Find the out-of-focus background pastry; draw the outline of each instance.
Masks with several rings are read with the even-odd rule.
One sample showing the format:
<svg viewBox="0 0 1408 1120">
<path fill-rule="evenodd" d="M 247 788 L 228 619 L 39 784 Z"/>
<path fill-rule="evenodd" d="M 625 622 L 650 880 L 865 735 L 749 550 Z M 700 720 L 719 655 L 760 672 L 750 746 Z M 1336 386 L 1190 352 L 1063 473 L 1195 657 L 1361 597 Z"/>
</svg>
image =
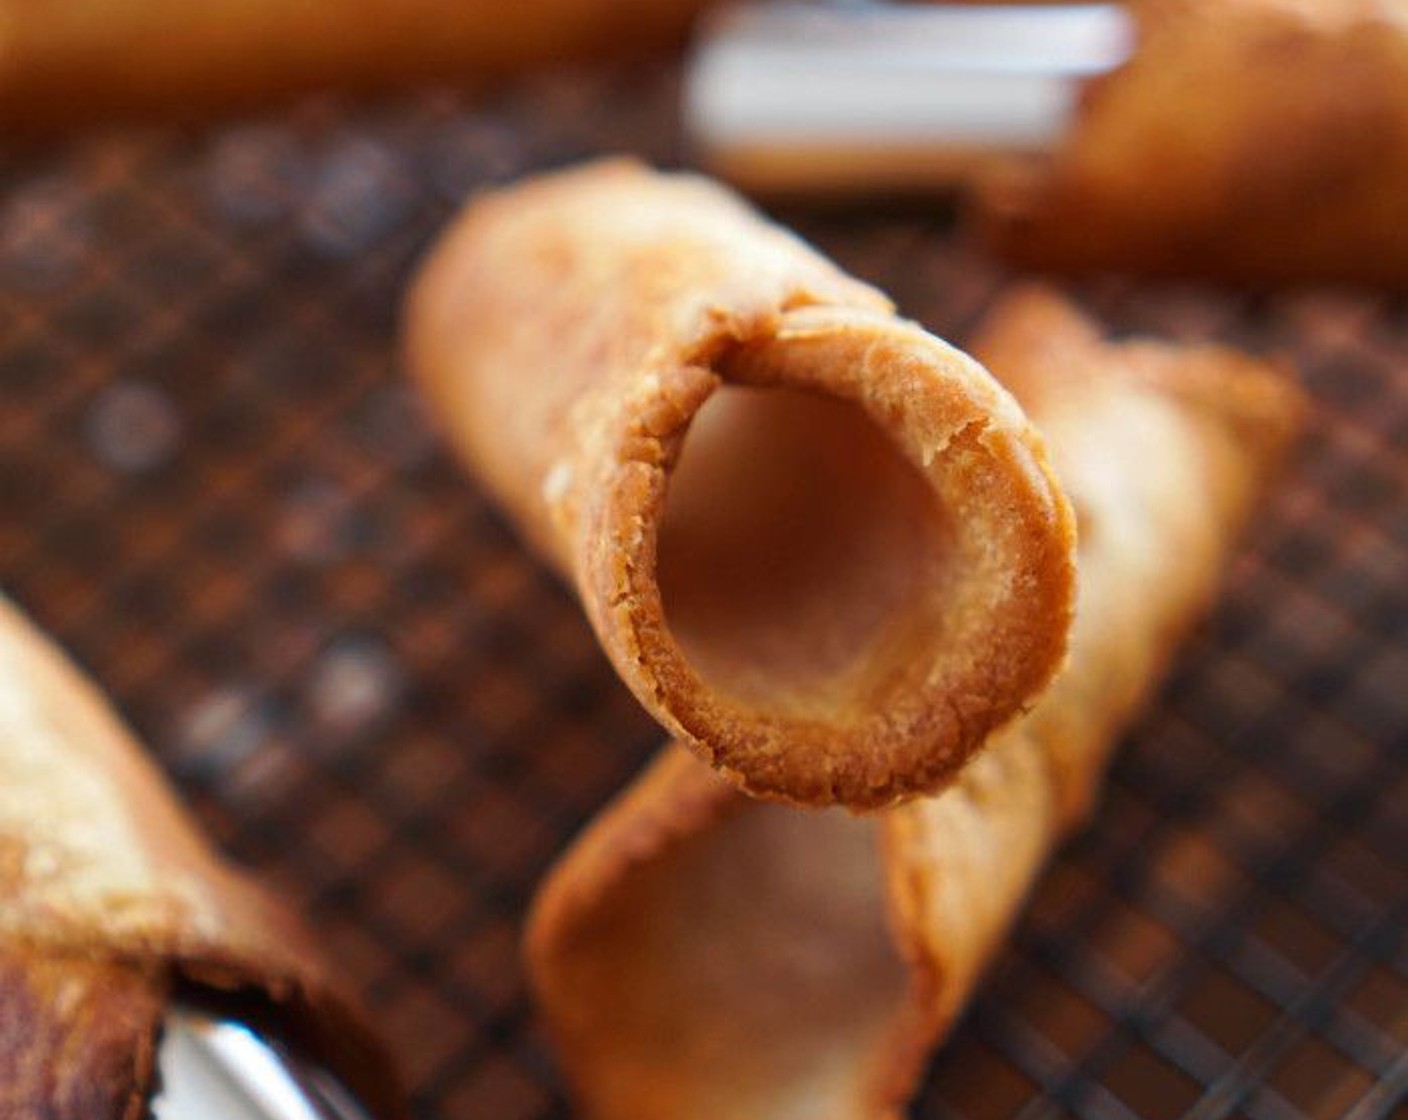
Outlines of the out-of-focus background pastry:
<svg viewBox="0 0 1408 1120">
<path fill-rule="evenodd" d="M 0 117 L 9 133 L 41 134 L 121 118 L 198 120 L 320 89 L 371 91 L 439 80 L 464 88 L 482 88 L 530 68 L 585 59 L 637 60 L 681 44 L 692 20 L 710 0 L 459 0 L 211 0 L 194 6 L 174 0 L 3 0 L 0 4 Z"/>
<path fill-rule="evenodd" d="M 442 0 L 218 0 L 192 7 L 167 0 L 1 0 L 0 5 L 0 122 L 10 136 L 41 136 L 114 118 L 199 120 L 317 89 L 386 90 L 439 81 L 467 90 L 492 88 L 524 70 L 585 60 L 638 63 L 697 34 L 686 115 L 699 157 L 742 185 L 797 195 L 851 196 L 899 187 L 929 192 L 961 183 L 982 237 L 1015 262 L 1070 272 L 1109 268 L 1267 282 L 1324 278 L 1408 287 L 1408 5 L 1402 0 L 1152 0 L 1011 4 L 806 0 L 721 4 L 707 0 L 522 0 L 510 5 Z"/>
<path fill-rule="evenodd" d="M 524 905 L 554 852 L 652 753 L 658 732 L 616 680 L 570 600 L 440 447 L 394 357 L 395 317 L 414 260 L 471 190 L 591 155 L 630 151 L 661 164 L 681 163 L 681 62 L 667 51 L 624 66 L 584 58 L 512 76 L 473 97 L 446 87 L 357 101 L 326 93 L 208 125 L 75 126 L 36 145 L 6 142 L 0 198 L 0 584 L 101 682 L 219 841 L 274 882 L 317 927 L 339 968 L 363 988 L 409 1071 L 416 1117 L 559 1118 L 570 1114 L 526 995 L 516 944 Z M 1307 286 L 1271 292 L 1092 275 L 1066 290 L 1117 330 L 1232 343 L 1292 360 L 1316 402 L 1308 440 L 1231 571 L 1225 596 L 1124 748 L 1095 824 L 1058 857 L 959 1031 L 931 1069 L 914 1115 L 988 1117 L 1387 1117 L 1402 1095 L 1408 1066 L 1404 797 L 1408 704 L 1408 306 L 1386 290 Z M 947 205 L 775 210 L 848 270 L 893 294 L 905 312 L 957 343 L 1018 274 L 965 239 Z"/>
<path fill-rule="evenodd" d="M 1131 0 L 1127 3 L 1007 5 L 866 3 L 739 5 L 708 22 L 691 71 L 687 116 L 702 159 L 741 185 L 795 198 L 853 199 L 883 192 L 928 197 L 959 192 L 982 240 L 1016 263 L 1070 272 L 1111 269 L 1269 284 L 1310 280 L 1346 280 L 1402 288 L 1408 287 L 1408 5 L 1399 0 Z"/>
</svg>

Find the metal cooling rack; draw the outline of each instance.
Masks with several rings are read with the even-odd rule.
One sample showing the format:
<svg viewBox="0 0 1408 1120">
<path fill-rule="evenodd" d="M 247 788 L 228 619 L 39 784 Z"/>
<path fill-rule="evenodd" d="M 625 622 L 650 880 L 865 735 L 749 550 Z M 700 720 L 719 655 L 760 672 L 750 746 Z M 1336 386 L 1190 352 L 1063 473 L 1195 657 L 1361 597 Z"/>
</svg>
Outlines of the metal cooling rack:
<svg viewBox="0 0 1408 1120">
<path fill-rule="evenodd" d="M 334 955 L 364 987 L 406 1064 L 421 1120 L 545 1120 L 570 1114 L 534 1022 L 515 954 L 518 923 L 536 880 L 556 851 L 656 746 L 657 733 L 614 679 L 570 600 L 516 545 L 505 525 L 439 447 L 395 365 L 397 299 L 415 255 L 473 187 L 599 151 L 627 150 L 672 159 L 674 74 L 586 72 L 527 82 L 476 108 L 435 95 L 370 111 L 313 103 L 284 116 L 202 134 L 124 133 L 3 160 L 0 195 L 0 580 L 110 691 L 221 841 L 276 882 L 317 923 Z M 1123 751 L 1098 822 L 1055 861 L 962 1028 L 935 1063 L 916 1115 L 977 1120 L 1383 1119 L 1408 1090 L 1408 835 L 1408 308 L 1400 299 L 1327 293 L 1264 297 L 1108 282 L 1075 293 L 1116 327 L 1236 342 L 1293 355 L 1318 402 L 1317 423 L 1292 472 L 1230 574 L 1226 596 Z M 929 214 L 801 215 L 802 230 L 933 328 L 959 340 L 1008 279 Z"/>
</svg>

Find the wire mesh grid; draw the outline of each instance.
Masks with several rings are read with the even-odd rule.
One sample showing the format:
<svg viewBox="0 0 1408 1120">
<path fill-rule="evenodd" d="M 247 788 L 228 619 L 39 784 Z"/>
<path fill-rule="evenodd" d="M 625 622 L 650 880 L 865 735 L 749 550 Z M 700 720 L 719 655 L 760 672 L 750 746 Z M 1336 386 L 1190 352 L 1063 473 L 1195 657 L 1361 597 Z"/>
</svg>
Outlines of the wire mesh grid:
<svg viewBox="0 0 1408 1120">
<path fill-rule="evenodd" d="M 675 74 L 654 70 L 570 73 L 529 81 L 475 107 L 436 94 L 370 111 L 312 102 L 285 116 L 196 135 L 127 132 L 5 162 L 0 195 L 0 582 L 104 684 L 220 841 L 268 877 L 315 922 L 333 956 L 364 989 L 405 1065 L 422 1120 L 569 1116 L 517 964 L 517 927 L 536 880 L 567 839 L 654 749 L 659 735 L 612 676 L 568 595 L 537 567 L 443 451 L 395 366 L 396 305 L 414 256 L 474 186 L 602 150 L 673 158 Z M 1318 401 L 1315 426 L 1297 462 L 1229 574 L 1225 597 L 1124 749 L 1096 823 L 1055 859 L 962 1026 L 934 1063 L 914 1114 L 979 1119 L 1388 1117 L 1408 1091 L 1408 848 L 1403 811 L 1408 779 L 1408 306 L 1387 297 L 1326 293 L 1255 297 L 1193 288 L 1094 282 L 1075 294 L 1117 328 L 1232 341 L 1291 355 Z M 941 215 L 876 210 L 800 217 L 803 230 L 848 268 L 890 290 L 910 314 L 959 341 L 1010 277 L 957 240 Z"/>
</svg>

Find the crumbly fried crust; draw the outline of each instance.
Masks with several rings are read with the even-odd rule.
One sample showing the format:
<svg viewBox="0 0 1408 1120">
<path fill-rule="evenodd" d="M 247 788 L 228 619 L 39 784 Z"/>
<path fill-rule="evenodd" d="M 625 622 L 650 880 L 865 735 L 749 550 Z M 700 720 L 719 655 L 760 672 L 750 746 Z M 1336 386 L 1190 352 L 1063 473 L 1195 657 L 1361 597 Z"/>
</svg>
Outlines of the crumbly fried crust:
<svg viewBox="0 0 1408 1120">
<path fill-rule="evenodd" d="M 690 176 L 656 174 L 629 162 L 608 162 L 532 181 L 474 201 L 426 262 L 407 309 L 407 357 L 452 442 L 539 550 L 571 580 L 608 656 L 635 695 L 668 730 L 753 795 L 808 804 L 875 808 L 943 786 L 991 731 L 1030 704 L 1062 663 L 1073 595 L 1074 525 L 1038 437 L 1014 401 L 976 362 L 896 316 L 884 296 L 852 279 L 717 186 Z M 722 477 L 766 415 L 765 444 L 743 475 L 688 498 L 672 493 L 697 453 Z M 809 454 L 816 469 L 782 479 L 779 461 Z M 797 578 L 768 573 L 776 553 Z"/>
<path fill-rule="evenodd" d="M 1029 715 L 999 732 L 944 793 L 868 817 L 799 812 L 749 801 L 673 745 L 586 830 L 544 882 L 527 926 L 526 955 L 539 1000 L 583 1114 L 596 1120 L 697 1120 L 717 1116 L 764 1116 L 789 1120 L 899 1118 L 932 1048 L 956 1020 L 1052 847 L 1088 815 L 1109 751 L 1161 674 L 1183 634 L 1207 605 L 1218 571 L 1300 420 L 1303 398 L 1282 372 L 1224 349 L 1105 342 L 1075 310 L 1035 289 L 1013 298 L 995 314 L 976 347 L 1047 430 L 1053 459 L 1083 521 L 1080 604 L 1069 666 Z"/>
<path fill-rule="evenodd" d="M 399 1109 L 395 1077 L 353 1002 L 329 974 L 306 931 L 269 896 L 213 853 L 180 809 L 161 777 L 91 683 L 12 606 L 0 598 L 0 869 L 0 1067 L 5 1116 L 98 1120 L 139 1116 L 153 1088 L 153 1053 L 167 997 L 178 982 L 214 992 L 260 995 L 286 1013 L 292 1029 L 390 1116 Z"/>
</svg>

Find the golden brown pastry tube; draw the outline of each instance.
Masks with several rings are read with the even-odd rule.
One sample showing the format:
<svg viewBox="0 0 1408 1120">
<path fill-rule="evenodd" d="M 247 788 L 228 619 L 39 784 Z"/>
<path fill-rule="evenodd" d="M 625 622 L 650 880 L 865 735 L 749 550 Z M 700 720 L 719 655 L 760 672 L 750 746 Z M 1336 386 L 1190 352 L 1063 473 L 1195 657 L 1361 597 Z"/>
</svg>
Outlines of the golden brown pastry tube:
<svg viewBox="0 0 1408 1120">
<path fill-rule="evenodd" d="M 1345 280 L 1408 286 L 1408 6 L 1400 0 L 1237 0 L 1144 0 L 1136 5 L 1140 43 L 1130 62 L 1086 88 L 1073 131 L 1050 160 L 1008 168 L 978 192 L 983 230 L 1007 255 L 1025 264 L 1072 269 L 1110 268 L 1260 280 Z"/>
<path fill-rule="evenodd" d="M 577 60 L 637 58 L 678 44 L 707 0 L 407 0 L 121 0 L 0 0 L 0 119 L 8 135 L 86 124 L 99 119 L 135 115 L 184 118 L 310 89 L 381 87 L 413 80 L 443 80 L 475 88 L 535 66 Z"/>
<path fill-rule="evenodd" d="M 1301 397 L 1276 371 L 1223 349 L 1105 343 L 1076 312 L 1049 295 L 1031 291 L 1000 309 L 976 347 L 1048 429 L 1053 460 L 1082 518 L 1081 596 L 1069 667 L 1028 716 L 1000 732 L 945 793 L 864 818 L 759 804 L 739 795 L 684 751 L 672 746 L 581 836 L 544 883 L 529 920 L 526 948 L 531 975 L 569 1083 L 590 1120 L 697 1120 L 724 1115 L 789 1120 L 853 1120 L 900 1115 L 932 1047 L 951 1027 L 1057 839 L 1084 820 L 1109 750 L 1162 673 L 1179 640 L 1210 598 L 1216 573 L 1300 417 Z"/>
<path fill-rule="evenodd" d="M 426 263 L 408 306 L 408 360 L 451 439 L 535 546 L 569 578 L 618 673 L 657 719 L 752 793 L 807 803 L 871 807 L 939 787 L 985 737 L 1040 692 L 1062 659 L 1073 594 L 1073 523 L 1037 436 L 1016 404 L 976 362 L 894 315 L 890 303 L 710 182 L 612 161 L 540 179 L 473 202 Z"/>
<path fill-rule="evenodd" d="M 11 605 L 0 597 L 0 950 L 0 1115 L 55 1120 L 138 1120 L 154 1090 L 155 1051 L 164 1012 L 177 986 L 208 994 L 253 996 L 281 1011 L 294 1035 L 311 1047 L 387 1118 L 401 1115 L 395 1076 L 357 1010 L 323 966 L 305 930 L 266 894 L 211 851 L 97 690 Z"/>
</svg>

